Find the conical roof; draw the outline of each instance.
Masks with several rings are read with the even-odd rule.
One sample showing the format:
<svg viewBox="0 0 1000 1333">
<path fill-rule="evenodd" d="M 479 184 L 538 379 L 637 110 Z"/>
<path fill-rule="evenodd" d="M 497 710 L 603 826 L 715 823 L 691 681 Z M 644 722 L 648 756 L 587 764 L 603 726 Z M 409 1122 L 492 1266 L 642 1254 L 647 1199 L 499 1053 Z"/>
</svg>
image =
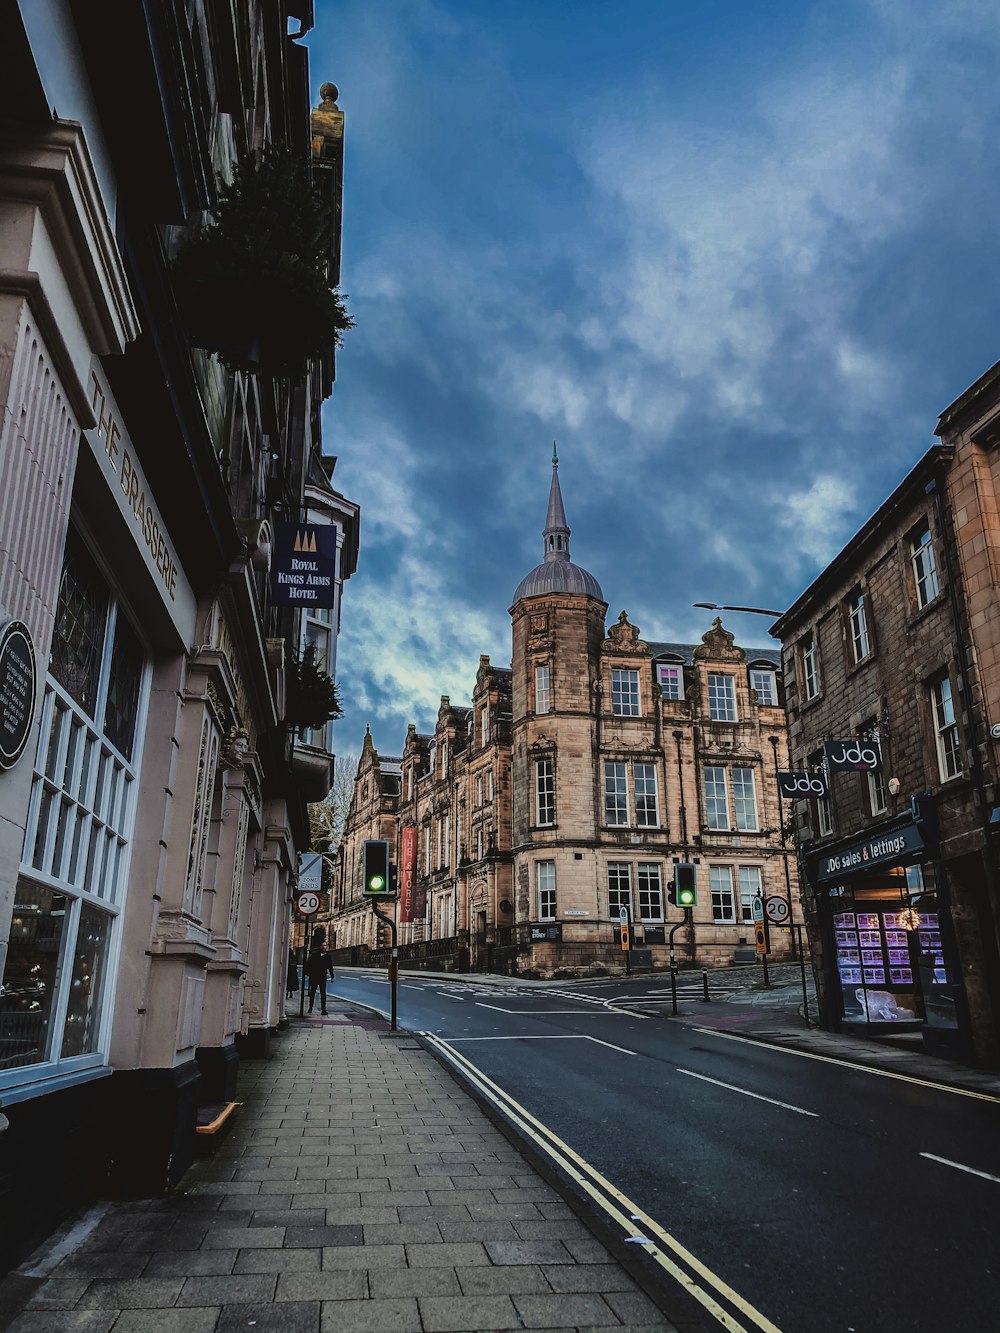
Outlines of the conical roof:
<svg viewBox="0 0 1000 1333">
<path fill-rule="evenodd" d="M 592 574 L 570 561 L 570 529 L 567 523 L 558 476 L 558 457 L 553 447 L 552 473 L 545 526 L 543 530 L 544 560 L 522 579 L 514 594 L 513 605 L 525 598 L 555 593 L 563 593 L 591 596 L 603 602 L 602 589 Z"/>
</svg>

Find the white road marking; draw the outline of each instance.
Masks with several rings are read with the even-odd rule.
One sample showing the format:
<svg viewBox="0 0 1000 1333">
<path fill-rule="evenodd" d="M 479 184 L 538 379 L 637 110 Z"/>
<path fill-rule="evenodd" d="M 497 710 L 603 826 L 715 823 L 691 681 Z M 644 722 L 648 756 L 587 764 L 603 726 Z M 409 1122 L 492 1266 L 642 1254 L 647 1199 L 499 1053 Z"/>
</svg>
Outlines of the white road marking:
<svg viewBox="0 0 1000 1333">
<path fill-rule="evenodd" d="M 994 1103 L 1000 1102 L 1000 1096 L 994 1093 L 986 1093 L 936 1082 L 892 1071 L 859 1064 L 854 1062 L 765 1041 L 744 1037 L 734 1033 L 692 1025 L 691 1031 L 764 1048 L 786 1054 L 833 1064 L 843 1068 L 850 1068 L 858 1072 L 906 1082 L 917 1086 Z"/>
<path fill-rule="evenodd" d="M 586 1034 L 543 1034 L 541 1035 L 507 1035 L 492 1037 L 480 1037 L 454 1038 L 450 1040 L 473 1041 L 512 1041 L 535 1040 L 588 1040 L 632 1056 L 638 1053 Z"/>
<path fill-rule="evenodd" d="M 807 1116 L 817 1118 L 819 1114 L 748 1090 L 683 1068 L 678 1068 L 677 1072 L 773 1105 Z"/>
<path fill-rule="evenodd" d="M 422 1036 L 463 1073 L 472 1085 L 504 1114 L 594 1200 L 623 1230 L 626 1237 L 636 1235 L 635 1221 L 641 1222 L 645 1233 L 654 1238 L 643 1246 L 645 1252 L 678 1282 L 729 1333 L 750 1333 L 751 1328 L 766 1333 L 781 1333 L 774 1324 L 642 1210 L 584 1159 L 446 1041 L 424 1031 Z M 711 1288 L 748 1322 L 742 1322 L 725 1309 L 707 1287 Z"/>
<path fill-rule="evenodd" d="M 936 1155 L 931 1153 L 924 1152 L 919 1155 L 927 1159 L 946 1165 L 967 1173 L 1000 1184 L 1000 1177 Z"/>
</svg>

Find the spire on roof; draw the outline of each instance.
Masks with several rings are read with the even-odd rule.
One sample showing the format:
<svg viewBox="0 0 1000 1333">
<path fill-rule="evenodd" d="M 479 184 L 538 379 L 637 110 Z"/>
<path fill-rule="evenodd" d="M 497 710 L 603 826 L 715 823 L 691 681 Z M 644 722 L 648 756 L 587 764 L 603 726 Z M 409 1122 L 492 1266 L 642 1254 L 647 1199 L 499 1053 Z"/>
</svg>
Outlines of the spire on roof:
<svg viewBox="0 0 1000 1333">
<path fill-rule="evenodd" d="M 558 477 L 558 458 L 554 440 L 553 444 L 552 473 L 545 528 L 543 530 L 544 554 L 545 561 L 570 561 L 569 546 L 570 530 L 567 523 Z"/>
</svg>

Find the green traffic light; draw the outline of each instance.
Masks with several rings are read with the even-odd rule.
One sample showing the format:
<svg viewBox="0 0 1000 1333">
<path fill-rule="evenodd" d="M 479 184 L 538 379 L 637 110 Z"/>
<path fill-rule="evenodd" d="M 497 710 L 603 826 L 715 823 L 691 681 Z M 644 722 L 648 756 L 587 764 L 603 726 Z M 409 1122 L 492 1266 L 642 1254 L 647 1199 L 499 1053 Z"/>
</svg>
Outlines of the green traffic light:
<svg viewBox="0 0 1000 1333">
<path fill-rule="evenodd" d="M 379 891 L 383 889 L 385 885 L 385 881 L 383 877 L 379 875 L 373 875 L 369 881 L 369 888 L 375 891 Z"/>
<path fill-rule="evenodd" d="M 678 892 L 678 904 L 684 906 L 692 906 L 695 901 L 695 893 L 690 889 L 680 889 Z"/>
</svg>

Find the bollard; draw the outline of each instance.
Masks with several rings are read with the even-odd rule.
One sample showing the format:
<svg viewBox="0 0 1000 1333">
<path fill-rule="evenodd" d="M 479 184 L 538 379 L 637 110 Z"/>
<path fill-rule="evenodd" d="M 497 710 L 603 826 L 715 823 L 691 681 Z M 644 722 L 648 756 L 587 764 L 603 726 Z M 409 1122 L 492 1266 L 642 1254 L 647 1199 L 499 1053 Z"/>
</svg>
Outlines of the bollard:
<svg viewBox="0 0 1000 1333">
<path fill-rule="evenodd" d="M 707 968 L 703 968 L 702 972 L 703 990 L 703 994 L 702 998 L 703 1002 L 710 1002 L 708 972 Z"/>
</svg>

